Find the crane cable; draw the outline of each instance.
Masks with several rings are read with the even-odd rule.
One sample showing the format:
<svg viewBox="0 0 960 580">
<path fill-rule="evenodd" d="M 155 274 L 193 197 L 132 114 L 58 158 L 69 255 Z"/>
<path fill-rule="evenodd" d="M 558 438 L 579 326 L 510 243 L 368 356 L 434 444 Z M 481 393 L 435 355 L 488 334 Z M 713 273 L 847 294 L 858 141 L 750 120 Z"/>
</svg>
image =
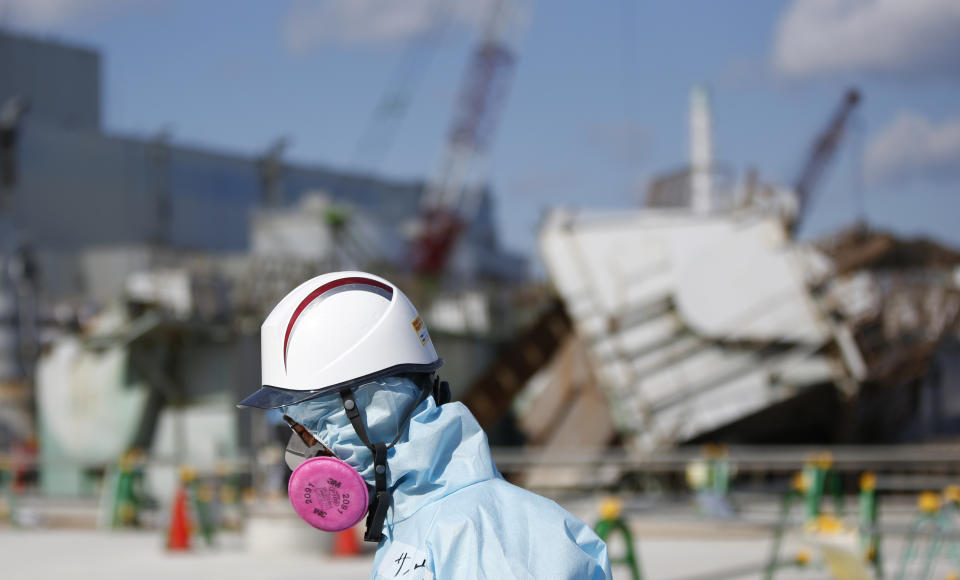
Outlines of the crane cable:
<svg viewBox="0 0 960 580">
<path fill-rule="evenodd" d="M 855 221 L 857 225 L 866 227 L 868 220 L 865 203 L 863 149 L 866 124 L 865 116 L 858 111 L 854 111 L 850 120 L 850 128 L 851 154 L 853 158 L 851 164 L 851 187 L 855 210 Z"/>
<path fill-rule="evenodd" d="M 638 106 L 639 98 L 635 91 L 636 85 L 634 77 L 637 69 L 638 55 L 638 43 L 636 0 L 621 0 L 620 6 L 621 10 L 621 88 L 623 104 L 623 125 L 624 129 L 623 142 L 627 149 L 624 167 L 627 192 L 628 197 L 632 196 L 634 163 L 640 158 L 642 147 L 635 142 L 632 132 L 639 123 L 638 118 Z"/>
<path fill-rule="evenodd" d="M 407 43 L 397 67 L 360 135 L 352 156 L 352 165 L 357 166 L 368 160 L 367 169 L 375 172 L 391 149 L 403 120 L 409 111 L 412 95 L 418 88 L 445 35 L 451 20 L 446 13 L 442 0 L 435 0 L 429 10 L 432 14 L 431 23 L 420 33 L 411 37 Z"/>
</svg>

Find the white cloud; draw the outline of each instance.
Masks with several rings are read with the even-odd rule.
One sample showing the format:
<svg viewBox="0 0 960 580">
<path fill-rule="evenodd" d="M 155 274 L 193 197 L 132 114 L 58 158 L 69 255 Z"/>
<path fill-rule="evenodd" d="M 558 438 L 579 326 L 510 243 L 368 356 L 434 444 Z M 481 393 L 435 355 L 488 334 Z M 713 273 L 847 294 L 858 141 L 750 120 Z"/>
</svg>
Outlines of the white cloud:
<svg viewBox="0 0 960 580">
<path fill-rule="evenodd" d="M 936 126 L 923 117 L 911 112 L 903 112 L 884 130 L 871 141 L 866 150 L 864 160 L 864 170 L 867 178 L 871 183 L 898 182 L 910 179 L 942 180 L 947 179 L 960 179 L 960 118 L 950 119 Z"/>
<path fill-rule="evenodd" d="M 953 76 L 960 71 L 960 1 L 955 0 L 794 0 L 779 22 L 775 42 L 774 66 L 780 72 L 789 76 L 807 76 L 824 73 L 855 71 L 934 76 L 946 74 Z"/>
<path fill-rule="evenodd" d="M 74 19 L 91 14 L 99 13 L 115 5 L 125 3 L 129 0 L 7 0 L 0 8 L 0 13 L 6 18 L 18 25 L 33 28 L 47 28 L 67 23 Z"/>
<path fill-rule="evenodd" d="M 394 43 L 425 32 L 445 18 L 476 28 L 483 26 L 493 0 L 297 0 L 289 6 L 285 15 L 282 29 L 284 41 L 290 50 L 301 53 L 326 44 L 358 45 Z"/>
</svg>

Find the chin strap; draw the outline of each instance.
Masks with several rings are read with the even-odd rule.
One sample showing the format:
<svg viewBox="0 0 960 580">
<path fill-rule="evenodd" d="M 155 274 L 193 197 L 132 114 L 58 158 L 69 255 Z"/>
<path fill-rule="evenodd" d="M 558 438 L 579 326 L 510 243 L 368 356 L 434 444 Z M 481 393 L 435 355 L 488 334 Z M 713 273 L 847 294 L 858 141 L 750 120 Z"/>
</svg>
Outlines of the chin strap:
<svg viewBox="0 0 960 580">
<path fill-rule="evenodd" d="M 374 449 L 375 493 L 369 509 L 364 536 L 365 541 L 379 543 L 382 539 L 382 530 L 390 500 L 390 496 L 387 490 L 387 471 L 386 464 L 387 446 L 383 443 L 375 443 Z"/>
<path fill-rule="evenodd" d="M 388 445 L 382 442 L 376 443 L 371 443 L 351 389 L 340 392 L 344 408 L 355 431 L 365 446 L 373 452 L 374 460 L 375 488 L 368 512 L 364 541 L 379 543 L 383 538 L 382 532 L 387 510 L 390 504 L 390 494 L 387 488 L 387 450 L 394 446 L 401 437 L 415 410 L 431 391 L 431 389 L 421 387 L 421 394 L 401 422 L 397 436 Z"/>
</svg>

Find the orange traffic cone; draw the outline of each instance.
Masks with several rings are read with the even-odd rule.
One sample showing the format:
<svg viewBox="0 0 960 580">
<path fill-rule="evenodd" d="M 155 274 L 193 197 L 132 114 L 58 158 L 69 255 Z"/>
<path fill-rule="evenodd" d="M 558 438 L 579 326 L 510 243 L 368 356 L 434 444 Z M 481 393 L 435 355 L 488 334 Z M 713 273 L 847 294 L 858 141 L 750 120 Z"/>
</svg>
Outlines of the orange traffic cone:
<svg viewBox="0 0 960 580">
<path fill-rule="evenodd" d="M 188 510 L 188 497 L 186 487 L 181 485 L 178 489 L 173 503 L 169 528 L 167 549 L 172 551 L 189 550 L 191 527 Z"/>
<path fill-rule="evenodd" d="M 334 540 L 333 551 L 333 555 L 346 557 L 359 555 L 361 552 L 359 542 L 356 535 L 355 528 L 350 528 L 337 533 Z"/>
</svg>

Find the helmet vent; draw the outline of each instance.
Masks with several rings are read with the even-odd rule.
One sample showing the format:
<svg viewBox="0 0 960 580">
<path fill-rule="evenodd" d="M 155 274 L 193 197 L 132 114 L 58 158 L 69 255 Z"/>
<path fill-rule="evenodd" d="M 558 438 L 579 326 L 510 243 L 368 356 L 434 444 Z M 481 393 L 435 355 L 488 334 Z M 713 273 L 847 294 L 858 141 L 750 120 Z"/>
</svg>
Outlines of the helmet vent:
<svg viewBox="0 0 960 580">
<path fill-rule="evenodd" d="M 392 287 L 376 280 L 362 277 L 346 277 L 335 280 L 323 285 L 309 293 L 300 303 L 294 311 L 287 326 L 284 338 L 283 351 L 284 368 L 286 369 L 287 359 L 287 352 L 292 331 L 297 320 L 302 313 L 309 305 L 339 292 L 356 290 L 370 292 L 381 296 L 390 301 L 394 292 Z"/>
</svg>

